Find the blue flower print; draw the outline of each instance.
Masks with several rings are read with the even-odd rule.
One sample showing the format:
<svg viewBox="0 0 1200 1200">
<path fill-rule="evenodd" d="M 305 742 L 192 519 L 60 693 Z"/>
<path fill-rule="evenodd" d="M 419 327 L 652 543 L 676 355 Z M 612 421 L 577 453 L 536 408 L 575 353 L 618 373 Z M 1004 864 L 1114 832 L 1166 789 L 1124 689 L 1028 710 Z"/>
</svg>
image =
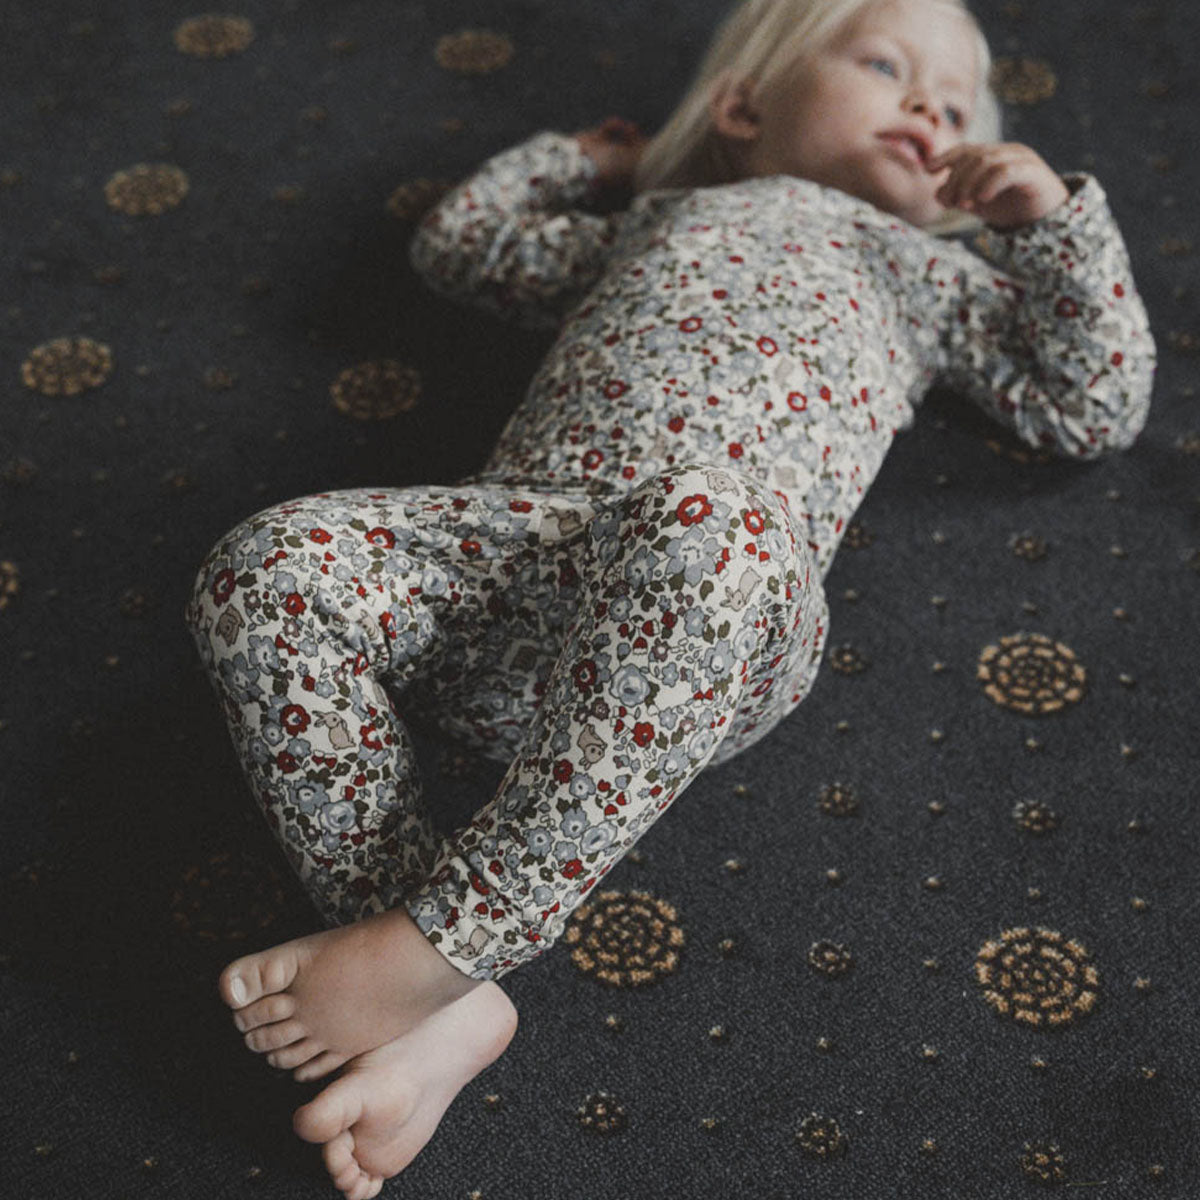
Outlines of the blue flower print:
<svg viewBox="0 0 1200 1200">
<path fill-rule="evenodd" d="M 626 664 L 616 672 L 609 684 L 609 691 L 620 703 L 628 708 L 639 705 L 650 695 L 651 685 L 637 666 L 633 664 Z"/>
<path fill-rule="evenodd" d="M 580 847 L 582 855 L 589 855 L 603 850 L 615 840 L 617 831 L 615 826 L 610 821 L 605 821 L 588 829 L 581 840 Z"/>
<path fill-rule="evenodd" d="M 569 838 L 578 839 L 587 827 L 587 820 L 581 808 L 572 806 L 563 813 L 559 826 L 564 835 Z"/>
<path fill-rule="evenodd" d="M 326 789 L 321 784 L 305 781 L 294 784 L 290 784 L 288 788 L 290 802 L 296 806 L 300 811 L 308 815 L 312 815 L 320 808 L 330 803 Z"/>
<path fill-rule="evenodd" d="M 583 800 L 595 794 L 596 788 L 594 781 L 586 774 L 582 772 L 576 772 L 572 777 L 569 784 L 569 792 L 574 799 Z"/>
<path fill-rule="evenodd" d="M 643 544 L 638 546 L 625 566 L 624 577 L 633 589 L 640 589 L 652 578 L 655 565 L 658 557 L 649 546 Z"/>
<path fill-rule="evenodd" d="M 666 552 L 669 556 L 668 573 L 673 574 L 682 572 L 687 583 L 694 586 L 699 583 L 704 574 L 713 572 L 718 549 L 716 540 L 705 535 L 701 525 L 693 525 L 680 537 L 670 539 L 666 546 Z"/>
<path fill-rule="evenodd" d="M 543 827 L 536 827 L 525 832 L 524 836 L 530 853 L 539 858 L 545 857 L 549 852 L 553 838 L 552 832 Z M 537 888 L 534 893 L 536 901 Z"/>
<path fill-rule="evenodd" d="M 222 679 L 231 694 L 243 704 L 261 699 L 263 690 L 255 684 L 260 672 L 257 667 L 248 664 L 244 653 L 238 652 L 231 659 L 222 659 L 219 664 Z"/>
<path fill-rule="evenodd" d="M 660 758 L 657 765 L 660 777 L 668 780 L 681 775 L 689 769 L 690 764 L 688 756 L 682 747 L 676 745 Z"/>
<path fill-rule="evenodd" d="M 743 661 L 749 660 L 753 654 L 758 642 L 758 631 L 748 624 L 740 628 L 733 638 L 731 645 L 732 651 L 736 658 Z"/>
<path fill-rule="evenodd" d="M 721 639 L 706 652 L 703 661 L 703 670 L 707 673 L 709 680 L 713 682 L 726 677 L 733 668 L 734 658 L 728 639 Z"/>
<path fill-rule="evenodd" d="M 319 811 L 319 818 L 324 828 L 334 834 L 350 830 L 356 823 L 356 815 L 354 805 L 347 800 L 324 804 Z"/>
</svg>

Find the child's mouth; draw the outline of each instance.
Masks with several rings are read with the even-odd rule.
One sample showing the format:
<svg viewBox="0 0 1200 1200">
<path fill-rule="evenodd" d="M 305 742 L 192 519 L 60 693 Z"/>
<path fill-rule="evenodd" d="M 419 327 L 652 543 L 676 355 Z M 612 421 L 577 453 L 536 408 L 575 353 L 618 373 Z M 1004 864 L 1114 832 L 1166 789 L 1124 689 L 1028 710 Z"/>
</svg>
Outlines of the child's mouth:
<svg viewBox="0 0 1200 1200">
<path fill-rule="evenodd" d="M 916 140 L 908 135 L 885 133 L 878 136 L 883 140 L 896 149 L 899 154 L 913 165 L 924 168 L 925 162 L 924 150 Z"/>
</svg>

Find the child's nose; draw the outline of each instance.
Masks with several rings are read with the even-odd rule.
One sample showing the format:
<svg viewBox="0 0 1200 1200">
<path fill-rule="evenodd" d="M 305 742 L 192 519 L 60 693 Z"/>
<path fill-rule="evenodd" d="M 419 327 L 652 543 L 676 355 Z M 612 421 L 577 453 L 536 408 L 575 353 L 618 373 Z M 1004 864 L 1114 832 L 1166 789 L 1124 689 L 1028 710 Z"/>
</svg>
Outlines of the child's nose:
<svg viewBox="0 0 1200 1200">
<path fill-rule="evenodd" d="M 932 122 L 935 127 L 940 126 L 941 118 L 935 105 L 931 103 L 921 94 L 909 96 L 908 106 L 911 111 L 917 114 L 925 116 Z"/>
</svg>

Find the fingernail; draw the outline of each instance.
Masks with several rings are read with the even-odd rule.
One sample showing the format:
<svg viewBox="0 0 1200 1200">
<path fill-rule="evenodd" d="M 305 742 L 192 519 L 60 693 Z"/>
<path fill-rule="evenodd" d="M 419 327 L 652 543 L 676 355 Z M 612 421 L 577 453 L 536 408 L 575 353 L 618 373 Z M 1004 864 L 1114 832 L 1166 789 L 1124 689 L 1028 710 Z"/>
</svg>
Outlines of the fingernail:
<svg viewBox="0 0 1200 1200">
<path fill-rule="evenodd" d="M 236 1004 L 241 1005 L 245 1003 L 247 999 L 247 994 L 245 986 L 240 977 L 235 976 L 231 981 L 230 988 L 230 992 L 233 999 Z"/>
</svg>

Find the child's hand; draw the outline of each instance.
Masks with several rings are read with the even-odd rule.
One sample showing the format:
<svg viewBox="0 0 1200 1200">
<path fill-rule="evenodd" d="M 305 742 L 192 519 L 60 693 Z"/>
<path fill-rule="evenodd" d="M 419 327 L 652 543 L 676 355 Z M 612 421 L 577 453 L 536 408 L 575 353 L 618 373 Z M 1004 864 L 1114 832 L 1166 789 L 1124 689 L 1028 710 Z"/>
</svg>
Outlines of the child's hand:
<svg viewBox="0 0 1200 1200">
<path fill-rule="evenodd" d="M 642 135 L 635 124 L 615 116 L 607 118 L 599 127 L 578 132 L 573 135 L 584 152 L 598 164 L 599 168 L 596 178 L 597 186 L 611 188 L 628 188 L 631 184 L 635 168 L 649 139 Z"/>
<path fill-rule="evenodd" d="M 1070 194 L 1060 176 L 1030 147 L 1018 143 L 962 144 L 930 160 L 926 168 L 934 173 L 949 167 L 949 174 L 935 194 L 938 201 L 945 206 L 972 212 L 996 229 L 1010 229 L 1038 220 L 1067 200 Z"/>
</svg>

